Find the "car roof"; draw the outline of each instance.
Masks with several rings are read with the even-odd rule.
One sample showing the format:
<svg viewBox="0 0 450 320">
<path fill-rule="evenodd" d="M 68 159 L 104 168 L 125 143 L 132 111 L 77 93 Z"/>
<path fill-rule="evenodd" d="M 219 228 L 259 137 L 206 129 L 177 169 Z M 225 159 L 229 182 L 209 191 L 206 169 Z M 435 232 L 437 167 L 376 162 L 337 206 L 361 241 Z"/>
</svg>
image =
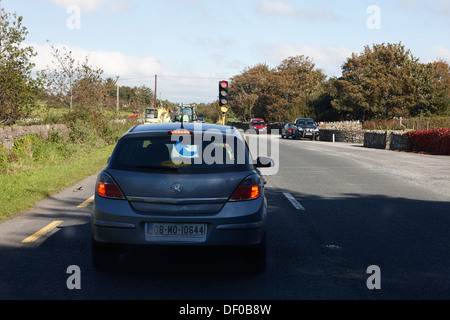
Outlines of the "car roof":
<svg viewBox="0 0 450 320">
<path fill-rule="evenodd" d="M 138 125 L 129 130 L 125 135 L 143 133 L 159 133 L 168 132 L 174 130 L 181 130 L 183 129 L 191 131 L 196 131 L 200 130 L 204 132 L 208 130 L 217 130 L 223 134 L 231 134 L 235 135 L 238 131 L 235 127 L 201 123 L 165 123 L 163 124 L 146 124 Z"/>
<path fill-rule="evenodd" d="M 251 121 L 265 121 L 261 118 L 252 118 Z"/>
</svg>

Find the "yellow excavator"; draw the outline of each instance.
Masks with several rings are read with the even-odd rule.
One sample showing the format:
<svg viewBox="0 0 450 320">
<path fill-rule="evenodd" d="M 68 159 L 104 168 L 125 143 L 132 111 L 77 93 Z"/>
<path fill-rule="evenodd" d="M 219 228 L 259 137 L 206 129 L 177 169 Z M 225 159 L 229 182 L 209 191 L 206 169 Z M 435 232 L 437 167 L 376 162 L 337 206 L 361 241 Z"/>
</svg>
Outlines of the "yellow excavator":
<svg viewBox="0 0 450 320">
<path fill-rule="evenodd" d="M 169 123 L 171 120 L 170 111 L 166 109 L 161 107 L 162 108 L 147 108 L 145 111 L 145 123 L 155 124 L 160 123 Z"/>
</svg>

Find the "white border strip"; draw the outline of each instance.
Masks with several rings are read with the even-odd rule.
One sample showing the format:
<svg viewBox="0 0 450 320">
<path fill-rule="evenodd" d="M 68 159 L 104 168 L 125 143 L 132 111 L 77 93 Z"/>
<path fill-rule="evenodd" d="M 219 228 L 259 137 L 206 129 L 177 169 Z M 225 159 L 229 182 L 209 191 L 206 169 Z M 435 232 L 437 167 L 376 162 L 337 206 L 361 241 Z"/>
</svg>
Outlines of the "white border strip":
<svg viewBox="0 0 450 320">
<path fill-rule="evenodd" d="M 283 193 L 285 197 L 289 200 L 294 207 L 294 208 L 298 210 L 303 210 L 304 212 L 306 209 L 289 193 Z"/>
</svg>

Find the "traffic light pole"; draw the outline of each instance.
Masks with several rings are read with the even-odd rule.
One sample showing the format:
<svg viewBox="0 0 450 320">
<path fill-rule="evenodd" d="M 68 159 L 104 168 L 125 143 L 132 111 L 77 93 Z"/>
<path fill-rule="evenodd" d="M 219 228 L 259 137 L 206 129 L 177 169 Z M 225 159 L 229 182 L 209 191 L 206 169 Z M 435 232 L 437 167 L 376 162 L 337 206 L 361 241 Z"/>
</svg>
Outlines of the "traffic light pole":
<svg viewBox="0 0 450 320">
<path fill-rule="evenodd" d="M 156 74 L 155 76 L 155 85 L 154 100 L 154 108 L 157 108 L 157 80 L 158 76 Z"/>
<path fill-rule="evenodd" d="M 220 81 L 219 84 L 219 107 L 220 107 L 223 114 L 223 124 L 225 127 L 226 123 L 226 114 L 228 111 L 229 94 L 228 89 L 229 91 L 229 85 L 228 81 Z"/>
</svg>

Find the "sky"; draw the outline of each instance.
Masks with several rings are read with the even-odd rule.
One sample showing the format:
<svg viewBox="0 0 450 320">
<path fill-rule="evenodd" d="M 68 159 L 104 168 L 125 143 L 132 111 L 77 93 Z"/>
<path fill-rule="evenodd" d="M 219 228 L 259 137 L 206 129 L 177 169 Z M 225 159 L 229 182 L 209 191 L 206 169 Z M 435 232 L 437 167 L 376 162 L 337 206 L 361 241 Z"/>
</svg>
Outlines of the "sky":
<svg viewBox="0 0 450 320">
<path fill-rule="evenodd" d="M 119 78 L 119 85 L 136 86 L 145 85 L 155 90 L 155 75 L 158 75 L 157 92 L 162 99 L 177 103 L 212 102 L 218 98 L 218 82 L 242 73 L 245 69 L 263 63 L 274 68 L 289 56 L 306 55 L 329 77 L 341 75 L 341 66 L 352 53 L 361 53 L 365 46 L 384 43 L 402 43 L 421 62 L 425 63 L 440 59 L 450 60 L 450 0 L 392 0 L 388 1 L 364 0 L 184 0 L 0 0 L 0 5 L 9 13 L 16 13 L 24 18 L 24 24 L 29 32 L 25 42 L 34 47 L 38 54 L 33 60 L 37 70 L 53 67 L 49 42 L 57 47 L 64 47 L 71 51 L 76 59 L 81 61 L 87 56 L 91 65 L 103 69 L 105 77 Z"/>
</svg>

